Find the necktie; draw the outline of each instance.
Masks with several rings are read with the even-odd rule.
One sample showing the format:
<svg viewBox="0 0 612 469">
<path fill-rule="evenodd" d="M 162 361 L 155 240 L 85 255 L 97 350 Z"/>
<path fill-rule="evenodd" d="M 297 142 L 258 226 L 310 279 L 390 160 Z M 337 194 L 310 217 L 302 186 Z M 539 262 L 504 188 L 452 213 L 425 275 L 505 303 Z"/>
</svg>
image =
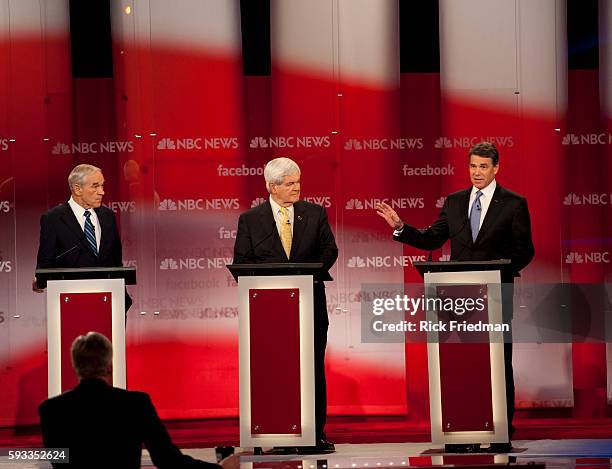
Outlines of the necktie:
<svg viewBox="0 0 612 469">
<path fill-rule="evenodd" d="M 476 239 L 480 228 L 480 223 L 482 207 L 481 208 L 480 197 L 484 194 L 480 190 L 476 192 L 476 197 L 472 205 L 470 213 L 470 221 L 473 243 Z"/>
<path fill-rule="evenodd" d="M 289 213 L 286 207 L 281 207 L 280 210 L 282 216 L 281 219 L 281 228 L 280 233 L 281 241 L 287 257 L 289 260 L 291 250 L 292 240 L 292 231 L 291 224 L 289 218 Z"/>
<path fill-rule="evenodd" d="M 90 218 L 92 213 L 88 210 L 84 211 L 85 220 L 84 229 L 85 237 L 92 250 L 96 256 L 98 255 L 96 239 L 95 230 L 94 226 Z"/>
</svg>

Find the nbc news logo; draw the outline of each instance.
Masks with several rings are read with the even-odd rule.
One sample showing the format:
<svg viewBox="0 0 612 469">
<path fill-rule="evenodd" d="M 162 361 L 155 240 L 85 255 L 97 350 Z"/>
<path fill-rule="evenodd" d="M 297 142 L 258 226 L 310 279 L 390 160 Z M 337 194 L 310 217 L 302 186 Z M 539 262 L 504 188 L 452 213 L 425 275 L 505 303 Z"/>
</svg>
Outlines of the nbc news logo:
<svg viewBox="0 0 612 469">
<path fill-rule="evenodd" d="M 158 207 L 158 211 L 184 211 L 207 210 L 238 210 L 240 206 L 238 198 L 226 198 L 204 199 L 184 199 L 176 201 L 168 198 L 161 201 Z"/>
<path fill-rule="evenodd" d="M 577 253 L 579 252 L 571 252 L 567 254 L 565 261 L 566 264 L 606 264 L 610 263 L 610 253 L 606 251 L 600 252 L 594 251 L 596 252 Z"/>
<path fill-rule="evenodd" d="M 446 149 L 453 148 L 453 142 L 447 137 L 439 137 L 435 142 L 434 147 L 437 149 Z"/>
<path fill-rule="evenodd" d="M 591 133 L 579 134 L 569 133 L 565 135 L 562 139 L 561 143 L 566 146 L 571 145 L 603 145 L 612 144 L 612 134 L 603 132 L 601 133 Z"/>
<path fill-rule="evenodd" d="M 72 153 L 70 147 L 66 144 L 58 141 L 53 147 L 51 151 L 52 155 L 67 155 Z"/>
<path fill-rule="evenodd" d="M 352 268 L 364 268 L 366 265 L 364 259 L 359 256 L 353 256 L 348 260 L 347 267 Z"/>
<path fill-rule="evenodd" d="M 166 258 L 161 261 L 160 266 L 160 270 L 178 270 L 178 265 L 177 261 L 172 258 Z"/>
<path fill-rule="evenodd" d="M 259 198 L 254 199 L 251 203 L 250 207 L 253 208 L 265 202 L 267 200 L 259 196 Z"/>
<path fill-rule="evenodd" d="M 163 138 L 158 142 L 157 146 L 157 150 L 174 150 L 176 149 L 176 145 L 175 141 L 169 138 Z"/>
<path fill-rule="evenodd" d="M 353 199 L 348 200 L 346 204 L 345 209 L 350 210 L 363 210 L 364 206 L 361 200 L 353 198 Z"/>
<path fill-rule="evenodd" d="M 362 200 L 354 198 L 347 201 L 345 207 L 346 210 L 355 210 L 374 209 L 378 203 L 385 202 L 393 208 L 396 209 L 405 209 L 416 208 L 421 209 L 425 207 L 424 198 L 422 197 L 412 197 L 408 198 L 382 199 L 375 198 Z"/>
<path fill-rule="evenodd" d="M 178 208 L 176 202 L 171 199 L 164 199 L 164 200 L 160 202 L 159 209 L 161 211 L 176 211 Z"/>
<path fill-rule="evenodd" d="M 612 194 L 600 193 L 601 194 L 594 193 L 588 194 L 584 194 L 580 196 L 574 193 L 569 193 L 564 197 L 563 201 L 563 205 L 568 206 L 591 205 L 608 205 L 612 204 Z"/>
</svg>

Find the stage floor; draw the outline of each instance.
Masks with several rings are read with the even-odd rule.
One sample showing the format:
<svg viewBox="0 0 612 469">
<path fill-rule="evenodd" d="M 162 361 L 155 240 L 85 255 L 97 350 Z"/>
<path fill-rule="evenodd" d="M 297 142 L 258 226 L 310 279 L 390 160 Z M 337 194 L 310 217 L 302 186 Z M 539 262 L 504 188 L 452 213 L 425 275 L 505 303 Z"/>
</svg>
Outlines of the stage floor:
<svg viewBox="0 0 612 469">
<path fill-rule="evenodd" d="M 289 456 L 264 455 L 260 456 L 243 456 L 240 469 L 376 469 L 386 467 L 460 466 L 465 465 L 476 466 L 483 465 L 517 463 L 515 464 L 543 463 L 549 468 L 612 469 L 612 439 L 576 439 L 574 440 L 534 440 L 512 441 L 515 452 L 508 454 L 443 455 L 441 446 L 423 443 L 342 444 L 335 445 L 337 452 L 329 455 Z M 214 449 L 191 449 L 183 451 L 197 458 L 214 462 Z M 148 454 L 143 456 L 143 467 L 152 467 Z M 440 454 L 431 454 L 433 450 L 439 450 Z"/>
<path fill-rule="evenodd" d="M 454 466 L 467 465 L 509 464 L 507 463 L 526 464 L 530 462 L 543 463 L 549 468 L 612 469 L 612 439 L 581 439 L 579 440 L 526 440 L 513 442 L 514 453 L 495 455 L 491 454 L 459 455 L 430 454 L 431 450 L 441 450 L 440 446 L 422 443 L 345 444 L 337 444 L 335 453 L 329 455 L 289 456 L 264 455 L 260 456 L 244 456 L 240 469 L 284 469 L 371 469 L 395 467 L 450 465 Z M 190 449 L 183 451 L 197 458 L 214 462 L 214 449 Z M 148 454 L 143 454 L 143 467 L 152 467 Z"/>
<path fill-rule="evenodd" d="M 336 453 L 324 456 L 318 455 L 300 456 L 296 455 L 288 456 L 265 455 L 261 456 L 243 456 L 241 469 L 374 469 L 386 467 L 461 466 L 468 465 L 472 467 L 483 465 L 517 463 L 515 464 L 544 463 L 548 469 L 560 468 L 565 469 L 612 469 L 612 439 L 568 439 L 564 440 L 530 440 L 514 441 L 513 446 L 517 451 L 508 455 L 477 454 L 473 455 L 457 455 L 431 454 L 432 450 L 441 450 L 440 446 L 422 443 L 341 444 L 336 445 Z M 8 463 L 4 457 L 0 457 L 0 469 L 19 469 L 50 468 L 48 463 Z M 214 448 L 193 448 L 182 450 L 188 455 L 211 462 L 215 461 Z M 148 453 L 143 451 L 143 467 L 154 467 L 151 462 Z M 94 454 L 91 462 L 95 461 Z"/>
<path fill-rule="evenodd" d="M 456 466 L 470 466 L 471 468 L 496 464 L 545 464 L 547 468 L 578 469 L 612 469 L 612 439 L 543 439 L 539 440 L 513 440 L 513 454 L 496 454 L 444 455 L 441 445 L 423 443 L 336 444 L 336 453 L 325 455 L 266 455 L 260 456 L 246 455 L 242 457 L 241 469 L 376 469 L 399 467 Z M 0 469 L 18 469 L 51 468 L 50 464 L 28 462 L 20 463 L 7 461 L 7 457 L 0 455 Z M 214 448 L 189 448 L 182 451 L 196 458 L 215 463 Z M 143 452 L 142 467 L 154 467 L 146 450 Z M 91 462 L 95 462 L 94 454 Z"/>
</svg>

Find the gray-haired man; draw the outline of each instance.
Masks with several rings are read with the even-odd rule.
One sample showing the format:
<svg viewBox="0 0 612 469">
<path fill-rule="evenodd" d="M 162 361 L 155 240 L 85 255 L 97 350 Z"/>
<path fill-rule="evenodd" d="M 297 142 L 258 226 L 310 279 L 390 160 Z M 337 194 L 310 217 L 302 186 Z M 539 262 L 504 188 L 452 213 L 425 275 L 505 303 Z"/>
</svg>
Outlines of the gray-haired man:
<svg viewBox="0 0 612 469">
<path fill-rule="evenodd" d="M 40 222 L 40 240 L 37 258 L 37 268 L 118 267 L 122 266 L 122 247 L 114 213 L 109 208 L 102 206 L 105 179 L 100 168 L 87 164 L 80 164 L 73 169 L 68 177 L 68 183 L 71 195 L 68 201 L 53 208 L 42 216 Z M 132 303 L 130 297 L 126 293 L 126 312 Z M 34 279 L 33 290 L 40 291 L 36 286 Z"/>
<path fill-rule="evenodd" d="M 267 163 L 264 172 L 266 187 L 270 195 L 269 200 L 256 207 L 240 215 L 234 251 L 234 263 L 255 263 L 322 262 L 325 271 L 329 270 L 337 259 L 338 251 L 325 209 L 321 206 L 300 200 L 300 184 L 301 172 L 299 166 L 290 158 L 276 158 Z M 324 432 L 327 411 L 326 388 L 324 361 L 329 322 L 327 314 L 325 287 L 322 281 L 314 281 L 314 341 L 315 377 L 315 401 L 316 447 L 303 450 L 303 452 L 322 453 L 335 451 L 334 445 L 328 441 Z"/>
<path fill-rule="evenodd" d="M 68 448 L 70 464 L 56 464 L 54 467 L 119 467 L 127 469 L 141 467 L 141 446 L 146 446 L 153 462 L 157 467 L 170 469 L 187 468 L 222 469 L 217 465 L 197 460 L 183 454 L 173 443 L 148 394 L 143 392 L 129 391 L 113 387 L 108 383 L 112 373 L 112 345 L 105 336 L 96 332 L 90 332 L 75 339 L 71 349 L 72 362 L 80 381 L 77 387 L 59 396 L 47 400 L 40 405 L 39 410 L 43 440 L 46 448 Z M 239 469 L 239 457 L 232 456 L 222 462 L 223 469 Z"/>
</svg>

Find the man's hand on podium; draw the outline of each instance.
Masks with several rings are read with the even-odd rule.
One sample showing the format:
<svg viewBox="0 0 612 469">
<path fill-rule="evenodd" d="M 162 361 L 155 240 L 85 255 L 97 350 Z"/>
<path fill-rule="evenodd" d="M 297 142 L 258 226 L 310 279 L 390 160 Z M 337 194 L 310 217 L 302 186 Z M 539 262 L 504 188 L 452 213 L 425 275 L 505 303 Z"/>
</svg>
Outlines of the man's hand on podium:
<svg viewBox="0 0 612 469">
<path fill-rule="evenodd" d="M 44 291 L 44 289 L 42 289 L 38 288 L 37 284 L 37 280 L 35 276 L 32 283 L 32 290 L 35 292 L 39 293 L 43 293 Z"/>
</svg>

